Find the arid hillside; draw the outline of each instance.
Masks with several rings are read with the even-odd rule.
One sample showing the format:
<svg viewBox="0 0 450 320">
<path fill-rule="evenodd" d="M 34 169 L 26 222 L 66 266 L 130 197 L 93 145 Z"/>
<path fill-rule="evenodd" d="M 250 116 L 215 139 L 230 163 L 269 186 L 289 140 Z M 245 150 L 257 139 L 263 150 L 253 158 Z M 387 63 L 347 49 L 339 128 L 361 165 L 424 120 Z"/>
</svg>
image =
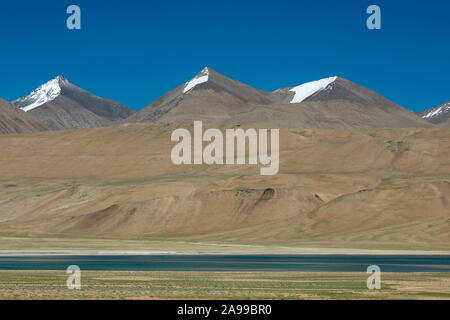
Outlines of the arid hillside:
<svg viewBox="0 0 450 320">
<path fill-rule="evenodd" d="M 450 249 L 450 129 L 381 129 L 359 130 L 306 129 L 281 129 L 280 134 L 280 172 L 274 176 L 261 176 L 257 166 L 243 165 L 218 166 L 194 165 L 174 166 L 170 159 L 171 148 L 175 145 L 169 138 L 176 126 L 157 124 L 125 124 L 120 126 L 94 129 L 0 136 L 0 234 L 20 236 L 176 239 L 227 241 L 238 243 L 274 243 L 303 246 L 386 248 L 419 248 Z"/>
<path fill-rule="evenodd" d="M 27 133 L 39 131 L 43 131 L 48 129 L 45 125 L 37 120 L 34 116 L 27 114 L 23 111 L 17 108 L 12 104 L 1 98 L 0 99 L 0 134 L 17 133 Z"/>
<path fill-rule="evenodd" d="M 37 88 L 27 95 L 12 102 L 20 109 L 35 117 L 47 127 L 51 130 L 69 130 L 73 129 L 102 127 L 111 125 L 116 121 L 123 120 L 135 112 L 122 104 L 115 101 L 99 97 L 75 85 L 62 76 L 58 76 Z"/>
<path fill-rule="evenodd" d="M 165 94 L 149 105 L 127 118 L 124 122 L 153 122 L 169 124 L 191 122 L 195 120 L 202 120 L 209 123 L 228 125 L 266 126 L 288 128 L 325 128 L 342 129 L 397 128 L 427 128 L 435 126 L 411 111 L 393 102 L 371 90 L 345 79 L 338 77 L 332 77 L 310 82 L 294 87 L 280 88 L 272 92 L 262 91 L 227 77 L 210 68 L 206 67 L 192 79 Z"/>
</svg>

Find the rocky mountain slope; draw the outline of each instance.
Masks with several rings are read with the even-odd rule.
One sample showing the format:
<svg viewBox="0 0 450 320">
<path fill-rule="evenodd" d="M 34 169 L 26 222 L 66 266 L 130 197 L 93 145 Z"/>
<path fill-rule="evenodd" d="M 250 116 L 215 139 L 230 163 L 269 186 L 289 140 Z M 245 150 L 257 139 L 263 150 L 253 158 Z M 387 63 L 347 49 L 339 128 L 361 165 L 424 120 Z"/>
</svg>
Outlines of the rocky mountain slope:
<svg viewBox="0 0 450 320">
<path fill-rule="evenodd" d="M 116 121 L 122 120 L 130 116 L 134 111 L 117 102 L 96 96 L 70 82 L 62 76 L 58 76 L 35 90 L 28 95 L 13 102 L 19 108 L 33 115 L 37 118 L 52 130 L 61 130 L 100 127 L 110 125 Z"/>
<path fill-rule="evenodd" d="M 39 131 L 47 130 L 47 127 L 33 116 L 24 112 L 5 100 L 0 98 L 0 134 L 9 133 L 27 133 Z"/>
<path fill-rule="evenodd" d="M 432 127 L 433 125 L 422 119 L 414 113 L 370 90 L 339 77 L 331 77 L 303 84 L 295 87 L 281 88 L 271 92 L 264 92 L 224 76 L 209 68 L 205 68 L 191 80 L 169 92 L 126 120 L 130 122 L 153 122 L 172 123 L 191 122 L 195 120 L 203 120 L 213 123 L 235 125 L 262 125 L 274 127 L 309 128 L 385 128 Z"/>
<path fill-rule="evenodd" d="M 426 110 L 422 112 L 418 113 L 422 118 L 436 125 L 444 127 L 450 127 L 450 102 L 447 102 L 435 107 Z"/>
</svg>

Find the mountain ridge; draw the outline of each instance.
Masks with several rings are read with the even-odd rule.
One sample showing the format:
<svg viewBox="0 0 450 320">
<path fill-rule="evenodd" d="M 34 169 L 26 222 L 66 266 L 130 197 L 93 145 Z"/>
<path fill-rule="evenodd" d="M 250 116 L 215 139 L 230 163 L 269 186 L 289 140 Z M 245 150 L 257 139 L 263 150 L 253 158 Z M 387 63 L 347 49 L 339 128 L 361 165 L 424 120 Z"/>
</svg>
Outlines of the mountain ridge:
<svg viewBox="0 0 450 320">
<path fill-rule="evenodd" d="M 397 104 L 369 89 L 338 76 L 334 76 L 301 84 L 296 86 L 279 88 L 271 92 L 263 91 L 223 75 L 209 67 L 205 67 L 192 78 L 169 91 L 140 110 L 135 111 L 115 101 L 99 97 L 73 84 L 63 76 L 59 76 L 38 87 L 28 95 L 13 101 L 16 106 L 30 113 L 51 130 L 59 130 L 101 127 L 130 122 L 187 123 L 197 120 L 218 124 L 235 125 L 251 125 L 275 127 L 308 128 L 353 128 L 357 129 L 372 128 L 389 128 L 434 127 L 435 123 Z"/>
<path fill-rule="evenodd" d="M 119 121 L 125 119 L 135 112 L 124 105 L 109 99 L 102 98 L 91 93 L 75 85 L 61 75 L 38 87 L 29 94 L 14 101 L 13 102 L 17 107 L 32 114 L 52 130 L 60 130 L 90 128 L 112 125 L 115 121 Z"/>
<path fill-rule="evenodd" d="M 289 127 L 321 128 L 325 127 L 336 128 L 429 127 L 433 125 L 417 116 L 414 112 L 408 110 L 371 90 L 340 77 L 336 76 L 306 83 L 292 87 L 279 88 L 271 92 L 262 91 L 225 76 L 210 68 L 206 67 L 193 78 L 165 94 L 128 118 L 125 122 L 155 122 L 170 123 L 191 122 L 195 120 L 201 120 L 213 123 L 236 125 L 263 125 Z"/>
<path fill-rule="evenodd" d="M 3 134 L 28 133 L 49 130 L 46 126 L 33 116 L 19 109 L 9 102 L 1 98 L 0 99 L 0 133 Z"/>
<path fill-rule="evenodd" d="M 423 111 L 418 113 L 418 115 L 430 122 L 436 125 L 446 127 L 450 127 L 450 101 L 448 102 L 447 102 Z"/>
</svg>

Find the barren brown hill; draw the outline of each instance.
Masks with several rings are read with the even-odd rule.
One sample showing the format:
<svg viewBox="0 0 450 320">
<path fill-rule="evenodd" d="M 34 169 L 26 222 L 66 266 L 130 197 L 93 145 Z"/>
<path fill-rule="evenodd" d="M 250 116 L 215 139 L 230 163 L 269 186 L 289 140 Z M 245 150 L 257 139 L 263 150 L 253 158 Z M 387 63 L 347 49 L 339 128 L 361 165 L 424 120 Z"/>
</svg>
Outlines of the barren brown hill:
<svg viewBox="0 0 450 320">
<path fill-rule="evenodd" d="M 38 121 L 35 117 L 27 114 L 10 103 L 0 98 L 0 134 L 9 133 L 26 133 L 47 130 L 46 126 L 42 123 Z"/>
<path fill-rule="evenodd" d="M 133 115 L 125 120 L 131 122 L 159 122 L 166 123 L 187 122 L 195 120 L 202 120 L 214 123 L 222 123 L 234 118 L 243 112 L 249 112 L 253 109 L 255 105 L 266 105 L 274 102 L 274 96 L 270 93 L 261 91 L 237 81 L 224 76 L 210 68 L 206 67 L 190 81 L 179 86 L 161 97 L 143 109 Z"/>
<path fill-rule="evenodd" d="M 210 68 L 205 68 L 191 80 L 170 91 L 145 108 L 125 120 L 129 122 L 145 122 L 180 123 L 201 120 L 216 124 L 239 125 L 253 125 L 289 128 L 393 128 L 433 127 L 433 125 L 416 114 L 387 99 L 373 91 L 342 78 L 336 77 L 310 82 L 297 87 L 282 88 L 271 92 L 264 92 L 222 75 Z M 297 96 L 296 91 L 301 98 Z"/>
<path fill-rule="evenodd" d="M 72 131 L 0 136 L 1 155 L 0 160 L 0 233 L 4 235 L 29 236 L 172 239 L 228 241 L 238 243 L 255 243 L 337 247 L 450 249 L 450 129 L 396 129 L 346 130 L 314 129 L 282 129 L 280 137 L 281 158 L 279 175 L 261 176 L 256 166 L 174 166 L 170 159 L 170 134 L 176 126 L 156 124 L 127 124 L 123 126 Z"/>
<path fill-rule="evenodd" d="M 63 77 L 58 76 L 33 91 L 28 95 L 12 102 L 18 107 L 34 116 L 52 130 L 62 130 L 99 127 L 111 125 L 116 121 L 122 120 L 130 116 L 134 111 L 120 103 L 94 95 L 87 91 L 73 84 Z"/>
</svg>

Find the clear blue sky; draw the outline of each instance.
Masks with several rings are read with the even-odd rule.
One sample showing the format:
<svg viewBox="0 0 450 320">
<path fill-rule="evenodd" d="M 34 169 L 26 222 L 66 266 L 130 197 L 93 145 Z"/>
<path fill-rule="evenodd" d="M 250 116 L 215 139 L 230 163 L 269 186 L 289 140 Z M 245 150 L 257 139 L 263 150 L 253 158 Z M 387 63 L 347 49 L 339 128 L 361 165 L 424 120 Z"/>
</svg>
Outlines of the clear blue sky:
<svg viewBox="0 0 450 320">
<path fill-rule="evenodd" d="M 410 109 L 418 111 L 450 100 L 450 0 L 409 1 L 403 0 L 321 0 L 293 0 L 259 1 L 211 0 L 177 1 L 110 0 L 106 1 L 82 0 L 51 0 L 30 1 L 17 0 L 0 2 L 0 98 L 13 100 L 26 94 L 37 86 L 58 75 L 64 75 L 72 82 L 98 95 L 116 100 L 136 109 L 142 108 L 163 94 L 191 78 L 205 66 L 210 66 L 223 74 L 263 90 L 271 91 L 280 87 L 291 86 L 330 76 L 338 75 L 370 88 Z M 82 31 L 69 31 L 66 27 L 66 7 L 71 4 L 78 4 L 82 10 Z M 366 8 L 373 3 L 382 8 L 382 31 L 371 31 L 366 28 Z"/>
</svg>

